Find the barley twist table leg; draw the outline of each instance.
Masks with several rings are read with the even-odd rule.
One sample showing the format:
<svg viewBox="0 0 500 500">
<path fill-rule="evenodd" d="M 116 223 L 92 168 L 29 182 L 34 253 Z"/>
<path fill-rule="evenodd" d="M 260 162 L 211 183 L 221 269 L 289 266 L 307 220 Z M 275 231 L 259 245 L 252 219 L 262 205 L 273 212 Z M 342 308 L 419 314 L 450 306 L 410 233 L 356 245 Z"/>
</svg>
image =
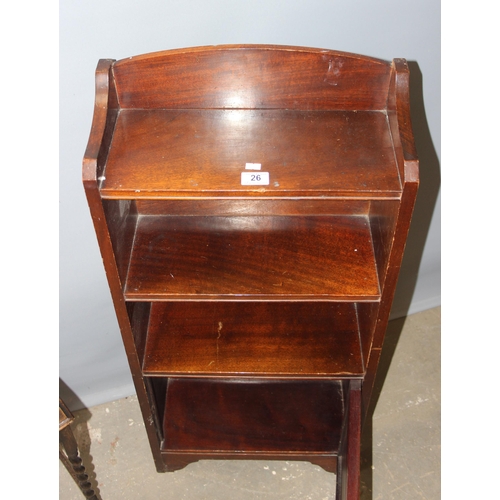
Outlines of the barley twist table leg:
<svg viewBox="0 0 500 500">
<path fill-rule="evenodd" d="M 93 490 L 84 466 L 79 455 L 78 446 L 70 426 L 68 426 L 59 431 L 60 441 L 66 454 L 66 455 L 60 453 L 60 457 L 71 474 L 73 478 L 85 496 L 87 498 L 91 500 L 98 500 L 98 499 Z"/>
</svg>

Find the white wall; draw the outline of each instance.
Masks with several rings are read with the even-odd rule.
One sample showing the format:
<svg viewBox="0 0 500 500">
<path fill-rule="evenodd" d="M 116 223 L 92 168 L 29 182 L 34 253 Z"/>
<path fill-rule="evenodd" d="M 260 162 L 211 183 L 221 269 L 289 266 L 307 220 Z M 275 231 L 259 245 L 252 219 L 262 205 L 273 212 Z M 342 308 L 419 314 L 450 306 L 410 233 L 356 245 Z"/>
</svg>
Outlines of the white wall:
<svg viewBox="0 0 500 500">
<path fill-rule="evenodd" d="M 417 312 L 440 304 L 440 87 L 440 2 L 436 0 L 363 0 L 280 0 L 170 0 L 144 0 L 134 2 L 130 0 L 60 0 L 60 375 L 63 397 L 72 409 L 108 402 L 134 393 L 133 387 L 81 181 L 81 162 L 88 138 L 93 112 L 95 67 L 100 58 L 119 59 L 143 53 L 174 48 L 214 44 L 249 43 L 298 45 L 348 51 L 390 60 L 398 56 L 409 60 L 412 73 L 412 109 L 416 140 L 421 162 L 421 187 L 394 307 L 394 315 Z"/>
</svg>

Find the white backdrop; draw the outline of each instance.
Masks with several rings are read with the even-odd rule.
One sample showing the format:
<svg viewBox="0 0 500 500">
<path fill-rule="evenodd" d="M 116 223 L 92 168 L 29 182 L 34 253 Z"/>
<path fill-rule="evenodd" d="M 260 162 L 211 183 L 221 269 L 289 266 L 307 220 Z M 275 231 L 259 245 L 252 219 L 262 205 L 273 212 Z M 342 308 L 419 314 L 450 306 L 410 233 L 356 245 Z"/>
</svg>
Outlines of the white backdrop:
<svg viewBox="0 0 500 500">
<path fill-rule="evenodd" d="M 140 1 L 122 0 L 60 0 L 60 355 L 61 395 L 72 409 L 103 403 L 135 393 L 123 348 L 81 180 L 81 163 L 91 125 L 94 97 L 94 72 L 99 58 L 119 59 L 148 52 L 191 46 L 238 43 L 278 44 L 317 47 L 352 52 L 389 60 L 398 57 L 406 58 L 410 63 L 413 125 L 421 164 L 421 186 L 393 310 L 393 317 L 423 310 L 441 304 L 440 275 L 441 270 L 440 219 L 440 4 L 439 0 L 336 0 L 231 0 L 144 0 Z"/>
</svg>

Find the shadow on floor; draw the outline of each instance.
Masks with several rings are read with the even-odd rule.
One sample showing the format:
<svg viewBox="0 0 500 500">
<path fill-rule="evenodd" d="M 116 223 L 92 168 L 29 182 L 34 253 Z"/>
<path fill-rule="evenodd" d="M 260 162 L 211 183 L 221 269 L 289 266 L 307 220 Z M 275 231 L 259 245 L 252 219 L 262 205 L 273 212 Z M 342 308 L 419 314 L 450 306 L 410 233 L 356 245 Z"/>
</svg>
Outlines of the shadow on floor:
<svg viewBox="0 0 500 500">
<path fill-rule="evenodd" d="M 361 500 L 372 500 L 373 496 L 373 415 L 392 361 L 407 316 L 390 321 L 388 324 L 377 373 L 371 398 L 362 432 L 361 451 L 361 469 L 360 473 L 361 489 Z"/>
</svg>

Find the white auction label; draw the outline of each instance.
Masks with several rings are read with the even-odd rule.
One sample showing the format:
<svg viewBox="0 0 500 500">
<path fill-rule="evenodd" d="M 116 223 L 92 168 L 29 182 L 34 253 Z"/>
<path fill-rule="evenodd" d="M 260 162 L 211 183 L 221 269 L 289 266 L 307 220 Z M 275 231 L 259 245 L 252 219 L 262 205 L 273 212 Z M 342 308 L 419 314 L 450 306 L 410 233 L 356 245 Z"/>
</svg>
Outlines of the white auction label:
<svg viewBox="0 0 500 500">
<path fill-rule="evenodd" d="M 256 173 L 250 172 L 241 172 L 241 185 L 269 185 L 269 172 L 260 172 Z"/>
<path fill-rule="evenodd" d="M 259 163 L 246 163 L 245 165 L 245 169 L 250 170 L 261 170 L 261 164 Z"/>
</svg>

